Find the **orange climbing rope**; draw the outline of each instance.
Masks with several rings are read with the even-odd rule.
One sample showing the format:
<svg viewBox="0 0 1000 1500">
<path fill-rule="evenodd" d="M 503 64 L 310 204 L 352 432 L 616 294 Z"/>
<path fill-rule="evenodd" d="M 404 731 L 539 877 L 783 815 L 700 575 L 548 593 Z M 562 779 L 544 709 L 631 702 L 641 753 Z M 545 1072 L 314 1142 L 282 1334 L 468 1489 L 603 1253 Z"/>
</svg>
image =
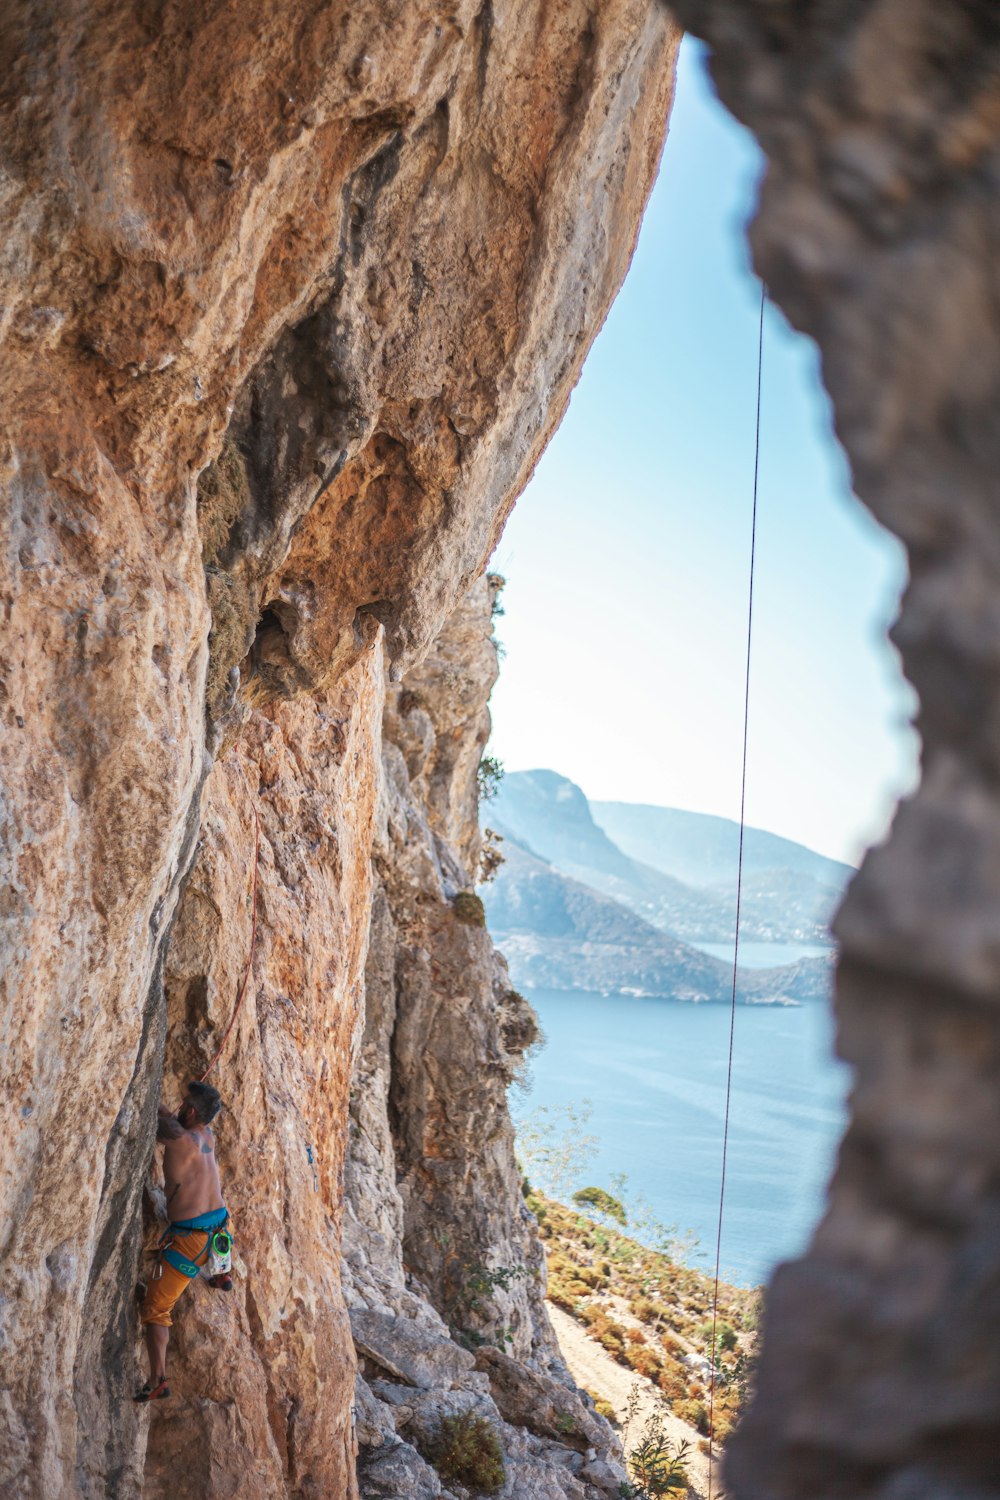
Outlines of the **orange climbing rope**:
<svg viewBox="0 0 1000 1500">
<path fill-rule="evenodd" d="M 714 1414 L 717 1356 L 716 1344 L 721 1248 L 725 1194 L 734 1042 L 745 820 L 750 675 L 753 611 L 760 440 L 763 331 L 766 287 L 762 282 L 759 322 L 755 446 L 748 611 L 747 622 L 740 823 L 734 951 L 725 1114 L 712 1317 L 710 1404 L 709 1415 L 708 1500 L 712 1500 L 714 1459 Z"/>
<path fill-rule="evenodd" d="M 257 924 L 257 897 L 260 839 L 259 819 L 256 803 L 251 803 L 254 818 L 255 834 L 255 848 L 252 899 L 252 919 L 250 947 L 246 970 L 238 995 L 232 1016 L 217 1051 L 199 1081 L 203 1083 L 218 1061 L 225 1047 L 234 1026 L 247 990 L 252 971 L 255 948 Z"/>
</svg>

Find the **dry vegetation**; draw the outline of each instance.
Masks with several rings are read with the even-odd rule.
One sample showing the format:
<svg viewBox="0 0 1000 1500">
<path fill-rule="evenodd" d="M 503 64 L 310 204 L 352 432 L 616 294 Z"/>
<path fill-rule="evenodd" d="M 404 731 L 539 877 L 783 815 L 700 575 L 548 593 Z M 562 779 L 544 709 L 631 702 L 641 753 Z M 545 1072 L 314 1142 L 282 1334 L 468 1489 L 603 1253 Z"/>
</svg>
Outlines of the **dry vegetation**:
<svg viewBox="0 0 1000 1500">
<path fill-rule="evenodd" d="M 538 1219 L 548 1258 L 548 1298 L 576 1318 L 617 1362 L 654 1382 L 672 1413 L 707 1438 L 709 1423 L 714 1278 L 647 1248 L 613 1228 L 532 1190 L 526 1200 Z M 755 1354 L 760 1293 L 720 1283 L 716 1335 L 715 1443 L 724 1442 L 747 1395 Z"/>
</svg>

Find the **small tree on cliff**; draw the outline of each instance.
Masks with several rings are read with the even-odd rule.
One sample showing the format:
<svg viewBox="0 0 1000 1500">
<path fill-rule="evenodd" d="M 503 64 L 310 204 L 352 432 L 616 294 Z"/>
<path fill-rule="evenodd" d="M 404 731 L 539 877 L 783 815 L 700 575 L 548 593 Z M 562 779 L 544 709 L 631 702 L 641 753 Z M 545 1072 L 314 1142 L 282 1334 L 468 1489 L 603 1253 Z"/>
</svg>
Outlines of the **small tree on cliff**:
<svg viewBox="0 0 1000 1500">
<path fill-rule="evenodd" d="M 502 763 L 497 757 L 490 755 L 484 755 L 478 768 L 477 777 L 478 794 L 480 803 L 491 801 L 496 797 L 504 776 L 504 768 Z"/>
</svg>

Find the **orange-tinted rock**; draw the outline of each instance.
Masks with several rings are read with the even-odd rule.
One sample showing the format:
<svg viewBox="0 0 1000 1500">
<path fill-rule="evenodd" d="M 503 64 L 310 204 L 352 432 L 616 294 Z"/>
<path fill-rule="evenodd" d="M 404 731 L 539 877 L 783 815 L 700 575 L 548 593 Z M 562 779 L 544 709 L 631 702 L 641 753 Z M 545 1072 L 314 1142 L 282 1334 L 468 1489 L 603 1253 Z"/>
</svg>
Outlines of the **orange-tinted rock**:
<svg viewBox="0 0 1000 1500">
<path fill-rule="evenodd" d="M 0 889 L 4 936 L 0 1199 L 4 1280 L 0 1486 L 15 1499 L 138 1494 L 147 1421 L 156 1423 L 146 1483 L 223 1494 L 238 1472 L 265 1494 L 332 1493 L 345 1464 L 349 1353 L 337 1296 L 338 1192 L 349 1048 L 368 921 L 364 871 L 375 773 L 378 628 L 384 625 L 395 670 L 414 662 L 483 560 L 556 419 L 624 271 L 662 141 L 678 32 L 663 10 L 637 1 L 386 6 L 256 1 L 55 7 L 10 0 L 0 22 L 3 250 L 0 256 L 0 480 L 4 493 L 0 570 L 4 828 Z M 255 980 L 219 1075 L 232 1114 L 220 1134 L 249 1274 L 229 1305 L 191 1293 L 176 1375 L 187 1420 L 133 1409 L 134 1281 L 164 1044 L 170 1075 L 219 1037 L 245 958 L 249 825 L 244 779 L 262 813 L 261 935 Z M 308 1199 L 309 1163 L 293 1165 L 303 1129 L 316 1133 L 321 1190 Z M 274 1174 L 254 1207 L 251 1138 Z M 292 1276 L 283 1237 L 293 1231 L 306 1249 Z M 202 850 L 177 910 L 198 839 Z"/>
<path fill-rule="evenodd" d="M 234 1219 L 238 1264 L 233 1295 L 226 1296 L 199 1282 L 184 1299 L 175 1335 L 173 1401 L 151 1411 L 144 1495 L 184 1497 L 211 1493 L 218 1474 L 239 1474 L 241 1494 L 265 1500 L 293 1479 L 302 1494 L 349 1494 L 353 1467 L 349 1436 L 355 1373 L 339 1275 L 340 1214 L 353 1034 L 361 1012 L 382 695 L 380 657 L 370 654 L 329 691 L 253 714 L 240 742 L 217 763 L 204 789 L 199 852 L 182 897 L 164 972 L 168 1022 L 165 1074 L 172 1103 L 189 1077 L 201 1077 L 229 1021 L 247 963 L 251 930 L 255 804 L 261 829 L 257 932 L 251 982 L 228 1044 L 211 1076 L 226 1105 L 216 1128 L 226 1200 Z M 192 1444 L 185 1435 L 201 1425 L 199 1440 Z"/>
</svg>

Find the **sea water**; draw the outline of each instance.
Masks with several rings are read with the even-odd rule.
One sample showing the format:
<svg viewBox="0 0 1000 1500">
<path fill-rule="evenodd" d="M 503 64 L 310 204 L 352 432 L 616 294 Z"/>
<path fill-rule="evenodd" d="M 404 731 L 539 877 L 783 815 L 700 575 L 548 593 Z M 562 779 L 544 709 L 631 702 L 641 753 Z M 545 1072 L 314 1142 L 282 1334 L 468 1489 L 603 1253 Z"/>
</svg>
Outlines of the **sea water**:
<svg viewBox="0 0 1000 1500">
<path fill-rule="evenodd" d="M 730 1022 L 729 1007 L 538 990 L 528 994 L 539 1015 L 547 1043 L 531 1060 L 527 1089 L 511 1095 L 515 1119 L 539 1107 L 591 1104 L 592 1114 L 581 1130 L 597 1137 L 600 1145 L 580 1184 L 609 1187 L 612 1174 L 627 1174 L 626 1197 L 640 1193 L 659 1220 L 695 1234 L 697 1245 L 688 1262 L 706 1270 L 714 1269 L 722 1164 Z M 736 1007 L 721 1262 L 723 1278 L 748 1286 L 764 1281 L 774 1264 L 801 1251 L 821 1210 L 845 1116 L 848 1070 L 832 1057 L 832 1021 L 827 1005 L 813 1004 L 797 1007 Z"/>
</svg>

